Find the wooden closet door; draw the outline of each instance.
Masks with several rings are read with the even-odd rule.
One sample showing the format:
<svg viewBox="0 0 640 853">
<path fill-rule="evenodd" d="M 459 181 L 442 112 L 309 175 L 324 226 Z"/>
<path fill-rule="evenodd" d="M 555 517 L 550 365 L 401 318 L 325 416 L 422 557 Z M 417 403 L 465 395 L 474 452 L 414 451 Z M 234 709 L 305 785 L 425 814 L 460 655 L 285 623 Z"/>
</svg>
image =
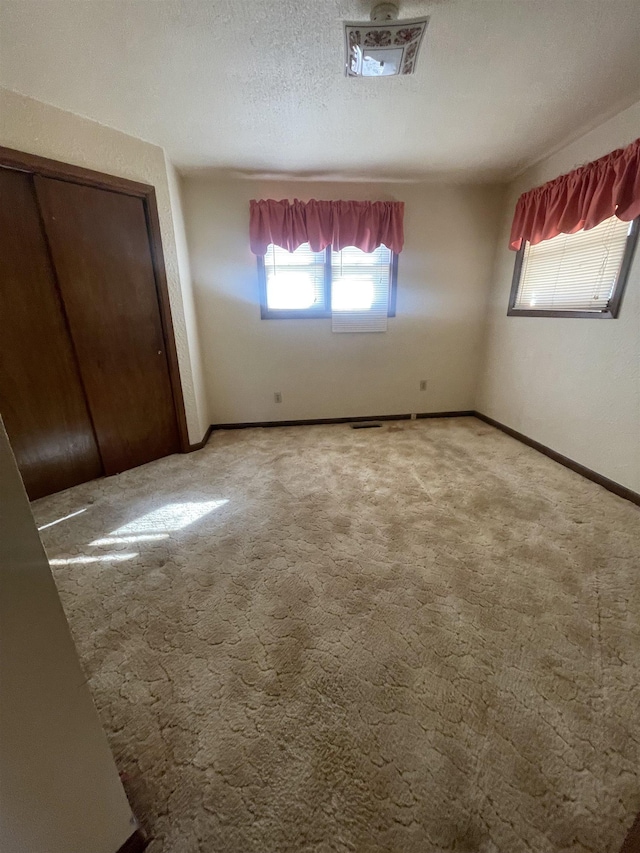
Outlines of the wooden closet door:
<svg viewBox="0 0 640 853">
<path fill-rule="evenodd" d="M 143 199 L 102 189 L 36 176 L 35 186 L 91 414 L 106 474 L 113 474 L 179 451 L 178 432 Z"/>
<path fill-rule="evenodd" d="M 0 167 L 0 409 L 29 497 L 35 499 L 102 475 L 102 465 L 49 255 L 37 205 L 32 175 Z"/>
</svg>

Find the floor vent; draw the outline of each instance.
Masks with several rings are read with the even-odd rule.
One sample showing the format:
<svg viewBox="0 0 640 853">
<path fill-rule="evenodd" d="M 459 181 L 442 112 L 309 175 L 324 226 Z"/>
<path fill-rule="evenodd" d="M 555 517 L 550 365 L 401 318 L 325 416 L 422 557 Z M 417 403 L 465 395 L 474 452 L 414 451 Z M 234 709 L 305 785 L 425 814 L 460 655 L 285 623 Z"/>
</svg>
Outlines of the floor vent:
<svg viewBox="0 0 640 853">
<path fill-rule="evenodd" d="M 352 429 L 363 429 L 378 428 L 382 426 L 381 422 L 369 421 L 371 422 L 361 422 L 351 423 L 350 425 Z"/>
</svg>

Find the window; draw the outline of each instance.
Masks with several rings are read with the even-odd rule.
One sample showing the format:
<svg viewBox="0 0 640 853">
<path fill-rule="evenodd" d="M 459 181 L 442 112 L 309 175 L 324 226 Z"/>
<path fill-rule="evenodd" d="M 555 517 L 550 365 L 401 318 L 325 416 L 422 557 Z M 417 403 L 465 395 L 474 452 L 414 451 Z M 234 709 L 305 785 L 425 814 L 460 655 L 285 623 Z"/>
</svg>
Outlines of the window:
<svg viewBox="0 0 640 853">
<path fill-rule="evenodd" d="M 351 331 L 380 330 L 387 317 L 395 315 L 395 296 L 397 281 L 397 256 L 383 245 L 370 254 L 353 247 L 334 252 L 330 246 L 317 254 L 306 243 L 291 253 L 271 243 L 265 255 L 258 257 L 258 264 L 262 319 L 270 319 L 332 317 L 334 331 Z"/>
<path fill-rule="evenodd" d="M 636 242 L 640 220 L 624 222 L 613 216 L 587 232 L 583 230 L 572 234 L 562 234 L 533 246 L 528 243 L 517 253 L 508 314 L 513 315 L 615 318 L 618 313 Z"/>
</svg>

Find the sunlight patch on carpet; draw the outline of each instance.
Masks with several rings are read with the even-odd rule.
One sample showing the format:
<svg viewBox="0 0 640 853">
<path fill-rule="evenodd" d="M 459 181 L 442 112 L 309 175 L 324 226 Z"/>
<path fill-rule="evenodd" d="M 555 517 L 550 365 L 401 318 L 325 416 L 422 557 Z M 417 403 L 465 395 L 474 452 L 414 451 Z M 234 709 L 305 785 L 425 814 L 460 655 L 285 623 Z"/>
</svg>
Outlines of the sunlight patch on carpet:
<svg viewBox="0 0 640 853">
<path fill-rule="evenodd" d="M 161 532 L 166 532 L 180 530 L 198 521 L 216 509 L 229 502 L 225 499 L 213 501 L 173 503 L 164 506 L 138 518 L 131 522 L 114 530 L 110 535 L 116 536 L 130 534 Z"/>
</svg>

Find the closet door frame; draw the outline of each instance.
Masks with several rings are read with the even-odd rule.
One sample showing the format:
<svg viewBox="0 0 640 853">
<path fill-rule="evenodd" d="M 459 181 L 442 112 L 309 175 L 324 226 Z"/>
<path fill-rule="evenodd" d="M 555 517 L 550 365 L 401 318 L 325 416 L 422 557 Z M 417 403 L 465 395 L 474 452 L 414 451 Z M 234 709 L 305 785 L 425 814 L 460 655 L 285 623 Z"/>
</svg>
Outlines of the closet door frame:
<svg viewBox="0 0 640 853">
<path fill-rule="evenodd" d="M 191 447 L 189 441 L 174 330 L 171 312 L 155 190 L 154 186 L 107 174 L 0 146 L 0 166 L 49 178 L 53 178 L 136 197 L 142 200 L 145 214 L 163 334 L 166 350 L 170 381 L 181 452 L 187 452 L 200 446 Z"/>
</svg>

